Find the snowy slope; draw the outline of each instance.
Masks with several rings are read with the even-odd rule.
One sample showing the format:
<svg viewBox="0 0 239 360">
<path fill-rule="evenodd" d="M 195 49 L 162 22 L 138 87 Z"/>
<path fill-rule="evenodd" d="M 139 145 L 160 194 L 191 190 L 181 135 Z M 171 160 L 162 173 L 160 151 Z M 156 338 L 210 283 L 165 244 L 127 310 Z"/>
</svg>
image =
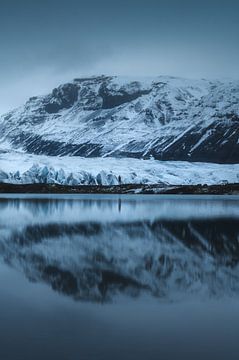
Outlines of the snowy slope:
<svg viewBox="0 0 239 360">
<path fill-rule="evenodd" d="M 129 158 L 86 158 L 65 156 L 61 157 L 54 157 L 42 155 L 32 155 L 14 152 L 0 154 L 0 182 L 15 183 L 53 183 L 74 185 L 81 184 L 91 184 L 114 185 L 118 184 L 118 177 L 121 176 L 122 183 L 141 183 L 154 184 L 158 183 L 169 184 L 219 184 L 226 181 L 232 183 L 239 182 L 239 164 L 189 163 L 191 162 L 146 160 Z"/>
<path fill-rule="evenodd" d="M 54 89 L 51 94 L 45 96 L 33 97 L 23 106 L 6 114 L 0 118 L 0 150 L 9 149 L 17 149 L 27 153 L 49 155 L 70 155 L 86 157 L 124 157 L 147 158 L 151 156 L 159 160 L 181 160 L 226 163 L 239 163 L 239 81 L 228 82 L 200 80 L 190 80 L 161 76 L 154 78 L 140 79 L 100 76 L 90 78 L 78 79 Z"/>
</svg>

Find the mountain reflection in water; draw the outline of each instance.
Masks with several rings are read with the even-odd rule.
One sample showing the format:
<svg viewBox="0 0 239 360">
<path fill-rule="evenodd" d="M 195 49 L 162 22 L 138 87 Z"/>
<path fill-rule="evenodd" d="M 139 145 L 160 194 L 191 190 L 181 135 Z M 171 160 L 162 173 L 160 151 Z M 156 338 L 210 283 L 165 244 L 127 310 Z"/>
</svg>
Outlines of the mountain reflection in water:
<svg viewBox="0 0 239 360">
<path fill-rule="evenodd" d="M 46 283 L 59 293 L 64 294 L 78 300 L 97 302 L 108 302 L 114 300 L 121 294 L 136 297 L 146 293 L 165 301 L 182 301 L 189 297 L 221 297 L 239 294 L 239 213 L 238 200 L 233 198 L 173 197 L 142 196 L 136 197 L 119 196 L 105 197 L 101 196 L 59 197 L 53 198 L 1 198 L 0 203 L 0 256 L 5 263 L 23 273 L 30 281 Z"/>
</svg>

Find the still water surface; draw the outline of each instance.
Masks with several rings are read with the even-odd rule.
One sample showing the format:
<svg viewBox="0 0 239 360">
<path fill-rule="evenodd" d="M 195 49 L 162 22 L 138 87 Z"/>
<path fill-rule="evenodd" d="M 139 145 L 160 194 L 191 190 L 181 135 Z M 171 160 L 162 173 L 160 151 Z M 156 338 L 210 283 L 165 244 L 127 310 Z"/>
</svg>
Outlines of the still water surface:
<svg viewBox="0 0 239 360">
<path fill-rule="evenodd" d="M 6 360 L 51 359 L 81 360 L 136 359 L 238 359 L 239 349 L 238 335 L 239 329 L 239 197 L 141 196 L 95 196 L 91 195 L 71 196 L 0 196 L 0 359 Z"/>
</svg>

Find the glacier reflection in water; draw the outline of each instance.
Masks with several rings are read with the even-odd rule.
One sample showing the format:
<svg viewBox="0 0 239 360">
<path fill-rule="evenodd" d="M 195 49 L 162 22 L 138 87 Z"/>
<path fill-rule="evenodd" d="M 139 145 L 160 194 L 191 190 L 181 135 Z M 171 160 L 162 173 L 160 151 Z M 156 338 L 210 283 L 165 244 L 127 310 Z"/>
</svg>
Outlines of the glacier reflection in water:
<svg viewBox="0 0 239 360">
<path fill-rule="evenodd" d="M 0 200 L 0 254 L 2 261 L 24 274 L 29 280 L 47 284 L 59 293 L 80 300 L 106 303 L 116 299 L 120 295 L 135 297 L 145 294 L 167 301 L 183 301 L 189 298 L 208 298 L 238 295 L 239 291 L 239 207 L 237 198 L 223 197 L 216 198 L 190 197 L 124 196 L 95 196 L 39 196 L 5 197 Z"/>
<path fill-rule="evenodd" d="M 4 360 L 158 360 L 177 359 L 190 360 L 224 359 L 237 360 L 239 351 L 238 335 L 239 327 L 239 264 L 239 199 L 234 197 L 134 196 L 7 196 L 0 195 L 0 358 Z"/>
</svg>

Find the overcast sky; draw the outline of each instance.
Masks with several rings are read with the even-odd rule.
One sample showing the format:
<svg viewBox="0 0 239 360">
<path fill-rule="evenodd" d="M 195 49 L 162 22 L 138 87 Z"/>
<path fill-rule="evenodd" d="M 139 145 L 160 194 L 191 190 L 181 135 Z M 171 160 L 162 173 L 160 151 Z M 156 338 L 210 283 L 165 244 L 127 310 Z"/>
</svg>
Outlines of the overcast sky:
<svg viewBox="0 0 239 360">
<path fill-rule="evenodd" d="M 0 0 L 0 114 L 22 103 L 30 96 L 47 93 L 55 86 L 82 75 L 102 74 L 129 75 L 170 75 L 194 78 L 239 78 L 239 0 L 85 0 Z"/>
</svg>

